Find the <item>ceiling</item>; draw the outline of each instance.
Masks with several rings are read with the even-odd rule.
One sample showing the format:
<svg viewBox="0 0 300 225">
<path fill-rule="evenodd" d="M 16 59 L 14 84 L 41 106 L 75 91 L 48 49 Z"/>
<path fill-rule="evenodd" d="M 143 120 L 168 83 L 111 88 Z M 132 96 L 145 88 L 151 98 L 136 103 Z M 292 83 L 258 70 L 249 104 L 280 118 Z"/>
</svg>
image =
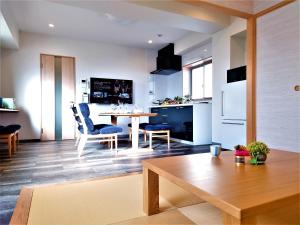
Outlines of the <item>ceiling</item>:
<svg viewBox="0 0 300 225">
<path fill-rule="evenodd" d="M 204 33 L 213 33 L 225 27 L 230 21 L 230 17 L 217 13 L 209 12 L 186 4 L 169 1 L 86 1 L 50 0 L 31 1 L 27 0 L 19 1 L 5 1 L 20 31 L 31 32 L 83 40 L 105 42 L 129 46 L 153 49 L 159 49 L 167 43 L 173 42 L 186 36 L 197 32 Z M 49 23 L 55 24 L 54 28 L 47 27 Z M 147 44 L 150 39 L 154 42 L 151 44 Z M 162 35 L 160 38 L 158 34 Z"/>
</svg>

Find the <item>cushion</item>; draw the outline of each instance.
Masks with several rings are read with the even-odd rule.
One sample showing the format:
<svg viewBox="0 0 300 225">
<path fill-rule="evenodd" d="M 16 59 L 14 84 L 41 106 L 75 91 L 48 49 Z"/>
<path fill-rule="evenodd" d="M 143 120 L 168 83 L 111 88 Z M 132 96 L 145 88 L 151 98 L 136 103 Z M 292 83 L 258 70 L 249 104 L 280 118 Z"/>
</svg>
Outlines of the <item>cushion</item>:
<svg viewBox="0 0 300 225">
<path fill-rule="evenodd" d="M 169 125 L 165 124 L 152 124 L 145 126 L 145 128 L 144 129 L 148 131 L 155 131 L 166 130 L 170 130 L 173 128 Z"/>
<path fill-rule="evenodd" d="M 146 129 L 144 128 L 148 125 L 152 125 L 149 123 L 140 123 L 139 125 L 139 129 Z M 128 127 L 132 127 L 132 124 L 130 123 L 129 122 Z"/>
<path fill-rule="evenodd" d="M 13 124 L 11 125 L 6 126 L 8 127 L 8 128 L 13 130 L 16 131 L 21 129 L 21 125 L 17 124 Z"/>
<path fill-rule="evenodd" d="M 88 130 L 88 134 L 92 135 L 101 134 L 110 134 L 122 132 L 122 128 L 121 127 L 105 124 L 97 124 L 99 125 L 95 125 L 95 129 L 92 131 Z M 82 133 L 83 133 L 83 128 L 82 126 L 78 126 L 78 130 Z"/>
<path fill-rule="evenodd" d="M 92 121 L 89 117 L 88 117 L 84 119 L 87 127 L 88 129 L 88 131 L 93 131 L 95 129 L 94 125 Z"/>
<path fill-rule="evenodd" d="M 82 114 L 84 118 L 88 118 L 90 116 L 90 112 L 89 107 L 87 103 L 80 103 L 79 106 L 81 113 Z"/>
<path fill-rule="evenodd" d="M 122 128 L 117 126 L 109 126 L 105 127 L 99 130 L 100 134 L 110 134 L 122 132 Z"/>
<path fill-rule="evenodd" d="M 81 113 L 84 118 L 85 122 L 89 132 L 95 131 L 93 130 L 95 129 L 94 126 L 93 122 L 89 117 L 90 113 L 88 104 L 86 103 L 80 103 L 79 106 Z"/>
<path fill-rule="evenodd" d="M 1 126 L 0 129 L 0 134 L 11 134 L 15 132 L 15 130 L 10 127 L 6 126 L 7 127 Z"/>
</svg>

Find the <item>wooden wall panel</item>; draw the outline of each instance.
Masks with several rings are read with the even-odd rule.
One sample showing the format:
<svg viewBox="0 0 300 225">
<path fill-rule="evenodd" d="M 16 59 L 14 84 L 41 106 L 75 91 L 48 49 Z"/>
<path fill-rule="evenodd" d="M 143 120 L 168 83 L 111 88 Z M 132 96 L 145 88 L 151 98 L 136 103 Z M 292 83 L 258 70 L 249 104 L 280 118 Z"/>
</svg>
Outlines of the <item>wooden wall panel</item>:
<svg viewBox="0 0 300 225">
<path fill-rule="evenodd" d="M 257 19 L 257 139 L 265 142 L 271 147 L 285 150 L 300 151 L 300 93 L 294 90 L 295 85 L 300 84 L 300 46 L 299 42 L 300 38 L 300 20 L 299 16 L 300 6 L 300 2 L 296 1 L 274 11 L 262 16 Z"/>
<path fill-rule="evenodd" d="M 41 125 L 42 131 L 41 136 L 41 140 L 54 140 L 55 138 L 55 97 L 54 92 L 55 94 L 55 76 L 54 72 L 55 64 L 54 56 L 48 55 L 43 55 L 42 53 L 41 58 L 41 85 L 42 101 L 41 103 L 42 107 L 41 112 L 42 110 L 42 118 Z"/>
<path fill-rule="evenodd" d="M 256 19 L 257 18 L 253 17 L 247 20 L 247 77 L 247 117 L 247 143 L 249 143 L 253 141 L 255 141 L 256 137 Z"/>
<path fill-rule="evenodd" d="M 75 135 L 75 124 L 72 111 L 71 112 L 70 106 L 70 102 L 75 102 L 75 59 L 71 57 L 62 57 L 62 139 L 74 139 Z"/>
</svg>

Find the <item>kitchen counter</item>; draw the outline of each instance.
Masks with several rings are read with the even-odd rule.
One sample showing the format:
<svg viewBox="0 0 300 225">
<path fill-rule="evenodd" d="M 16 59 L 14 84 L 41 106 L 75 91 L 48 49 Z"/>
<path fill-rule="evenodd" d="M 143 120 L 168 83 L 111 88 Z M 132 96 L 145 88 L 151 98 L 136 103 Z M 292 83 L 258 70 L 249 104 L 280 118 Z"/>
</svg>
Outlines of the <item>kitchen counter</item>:
<svg viewBox="0 0 300 225">
<path fill-rule="evenodd" d="M 149 108 L 153 108 L 164 107 L 180 107 L 187 106 L 191 106 L 199 104 L 211 104 L 211 101 L 201 101 L 203 102 L 192 103 L 182 104 L 178 104 L 162 105 L 153 105 L 149 106 Z"/>
<path fill-rule="evenodd" d="M 211 144 L 212 132 L 212 105 L 209 101 L 203 102 L 186 104 L 162 105 L 154 106 L 150 106 L 151 113 L 157 113 L 157 116 L 149 118 L 149 122 L 155 124 L 167 124 L 172 127 L 171 132 L 171 138 L 188 142 L 195 145 L 202 145 Z"/>
</svg>

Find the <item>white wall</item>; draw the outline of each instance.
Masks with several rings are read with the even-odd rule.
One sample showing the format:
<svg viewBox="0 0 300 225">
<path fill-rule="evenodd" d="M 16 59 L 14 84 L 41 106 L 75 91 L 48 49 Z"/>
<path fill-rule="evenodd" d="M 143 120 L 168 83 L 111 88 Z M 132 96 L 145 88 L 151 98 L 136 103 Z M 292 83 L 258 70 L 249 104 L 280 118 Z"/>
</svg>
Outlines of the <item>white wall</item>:
<svg viewBox="0 0 300 225">
<path fill-rule="evenodd" d="M 212 142 L 221 142 L 221 91 L 222 87 L 226 82 L 226 78 L 227 70 L 230 69 L 230 37 L 235 34 L 240 32 L 246 29 L 246 20 L 237 18 L 232 20 L 231 25 L 224 29 L 212 35 L 212 47 L 213 69 L 213 87 L 212 110 Z"/>
<path fill-rule="evenodd" d="M 270 13 L 262 17 L 258 18 L 257 23 L 257 139 L 266 142 L 270 147 L 285 150 L 296 151 L 300 152 L 300 93 L 294 90 L 294 86 L 300 84 L 300 19 L 299 15 L 300 9 L 300 1 L 296 1 Z"/>
<path fill-rule="evenodd" d="M 194 34 L 190 34 L 176 41 L 174 49 L 174 53 L 180 55 L 184 54 L 189 51 L 191 51 L 200 46 L 198 45 L 209 40 L 211 36 L 212 35 L 200 33 L 192 33 Z"/>
<path fill-rule="evenodd" d="M 232 36 L 230 42 L 230 52 L 231 50 L 230 59 L 230 68 L 235 68 L 246 65 L 246 37 L 239 37 L 236 35 L 234 36 Z"/>
<path fill-rule="evenodd" d="M 17 49 L 19 46 L 19 30 L 15 21 L 7 5 L 7 1 L 1 1 L 0 4 L 0 11 L 1 9 L 0 16 L 0 27 L 1 25 L 0 34 L 1 45 L 0 47 L 3 47 L 13 49 Z"/>
<path fill-rule="evenodd" d="M 154 75 L 155 87 L 154 98 L 156 99 L 173 98 L 177 96 L 182 96 L 182 86 L 183 88 L 182 81 L 182 71 L 169 75 Z"/>
<path fill-rule="evenodd" d="M 40 69 L 40 54 L 43 53 L 56 55 L 71 56 L 76 57 L 76 95 L 77 101 L 81 101 L 80 90 L 81 92 L 80 80 L 92 77 L 116 78 L 121 79 L 132 79 L 134 84 L 134 104 L 145 108 L 148 104 L 148 93 L 147 77 L 149 74 L 147 62 L 147 51 L 143 49 L 133 48 L 108 44 L 67 39 L 21 32 L 20 37 L 20 46 L 19 50 L 2 50 L 1 65 L 1 91 L 0 95 L 10 97 L 15 97 L 17 105 L 22 111 L 17 114 L 1 114 L 0 124 L 19 123 L 23 126 L 21 134 L 21 139 L 36 139 L 40 138 L 41 122 L 41 92 Z M 100 110 L 105 110 L 109 106 L 98 106 L 92 105 L 91 109 L 93 113 L 97 114 Z M 125 129 L 130 119 L 120 119 L 120 123 Z M 108 122 L 110 118 L 106 118 L 101 122 Z M 99 119 L 96 115 L 95 120 Z"/>
</svg>

